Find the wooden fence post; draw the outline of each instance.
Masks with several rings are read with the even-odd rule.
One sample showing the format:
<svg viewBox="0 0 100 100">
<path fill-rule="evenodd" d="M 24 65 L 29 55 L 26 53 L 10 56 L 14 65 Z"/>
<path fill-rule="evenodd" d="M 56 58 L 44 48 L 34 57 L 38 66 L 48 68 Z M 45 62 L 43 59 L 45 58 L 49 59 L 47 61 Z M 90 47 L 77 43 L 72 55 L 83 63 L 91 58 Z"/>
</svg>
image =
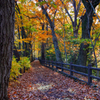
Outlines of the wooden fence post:
<svg viewBox="0 0 100 100">
<path fill-rule="evenodd" d="M 44 61 L 42 60 L 41 59 L 41 64 L 44 65 Z"/>
<path fill-rule="evenodd" d="M 56 62 L 56 72 L 57 70 L 57 60 Z"/>
<path fill-rule="evenodd" d="M 46 61 L 46 68 L 47 66 L 47 59 Z"/>
<path fill-rule="evenodd" d="M 90 85 L 92 82 L 92 76 L 91 78 L 92 73 L 91 64 L 89 64 L 88 67 L 88 84 Z"/>
<path fill-rule="evenodd" d="M 40 62 L 43 66 L 43 62 L 40 58 Z"/>
<path fill-rule="evenodd" d="M 73 72 L 72 69 L 73 71 L 73 66 L 71 64 L 73 63 L 70 63 L 70 76 L 73 76 Z"/>
<path fill-rule="evenodd" d="M 46 66 L 46 59 L 44 62 L 44 66 Z"/>
<path fill-rule="evenodd" d="M 52 62 L 52 69 L 53 67 L 53 60 Z"/>
<path fill-rule="evenodd" d="M 44 67 L 45 65 L 45 60 L 42 60 L 42 63 Z"/>
<path fill-rule="evenodd" d="M 22 68 L 20 68 L 20 73 L 22 73 Z"/>
<path fill-rule="evenodd" d="M 25 67 L 24 65 L 23 71 L 25 74 Z"/>
<path fill-rule="evenodd" d="M 49 68 L 50 66 L 50 62 L 52 61 L 49 61 Z"/>
<path fill-rule="evenodd" d="M 61 63 L 61 68 L 63 73 L 63 60 Z"/>
</svg>

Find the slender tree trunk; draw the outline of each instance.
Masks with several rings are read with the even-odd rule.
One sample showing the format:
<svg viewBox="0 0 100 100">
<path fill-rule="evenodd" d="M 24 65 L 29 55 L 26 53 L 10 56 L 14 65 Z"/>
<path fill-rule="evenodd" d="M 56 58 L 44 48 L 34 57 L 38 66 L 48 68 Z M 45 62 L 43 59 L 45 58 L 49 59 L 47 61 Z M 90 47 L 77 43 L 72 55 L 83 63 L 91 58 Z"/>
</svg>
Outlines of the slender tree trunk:
<svg viewBox="0 0 100 100">
<path fill-rule="evenodd" d="M 25 31 L 23 26 L 21 29 L 22 40 L 23 39 L 25 38 Z M 25 56 L 25 42 L 23 40 L 22 45 L 22 49 L 24 50 L 22 55 Z"/>
<path fill-rule="evenodd" d="M 41 59 L 44 60 L 45 60 L 45 43 L 42 42 L 41 47 Z M 42 30 L 44 30 L 44 24 L 42 24 Z"/>
<path fill-rule="evenodd" d="M 28 52 L 27 45 L 29 43 L 24 42 L 25 44 L 25 55 L 26 57 L 30 54 Z M 27 38 L 26 34 L 25 36 L 25 40 Z"/>
<path fill-rule="evenodd" d="M 66 56 L 66 63 L 67 63 L 67 52 L 66 52 L 66 45 L 65 45 L 65 41 L 64 41 L 64 51 L 65 51 L 65 56 Z M 65 37 L 64 37 L 65 38 Z M 64 40 L 65 40 L 65 39 Z"/>
<path fill-rule="evenodd" d="M 19 27 L 18 25 L 18 35 L 20 41 L 20 36 Z M 19 46 L 18 48 L 20 51 L 21 47 L 21 43 L 19 41 Z M 21 50 L 19 53 L 20 57 L 21 55 Z"/>
<path fill-rule="evenodd" d="M 22 24 L 21 31 L 22 39 L 26 38 L 25 30 L 23 26 L 23 22 L 21 21 L 21 26 Z M 22 45 L 22 49 L 24 50 L 22 54 L 22 56 L 26 56 L 25 51 L 26 48 L 24 47 L 27 46 L 27 45 L 23 40 Z M 15 4 L 19 14 L 21 14 L 20 9 L 17 3 L 17 2 L 16 0 Z M 20 16 L 20 18 L 22 21 L 22 16 Z"/>
<path fill-rule="evenodd" d="M 34 50 L 34 61 L 35 59 L 35 36 L 34 39 L 34 48 L 33 46 Z"/>
<path fill-rule="evenodd" d="M 47 49 L 49 45 L 48 43 L 49 39 L 48 41 L 49 38 L 47 38 L 45 46 L 45 61 L 46 59 L 47 53 Z M 48 23 L 46 23 L 46 31 L 48 31 Z M 48 33 L 47 34 L 48 36 Z M 50 60 L 51 60 L 51 59 L 50 58 Z"/>
<path fill-rule="evenodd" d="M 45 60 L 45 43 L 42 42 L 41 49 L 41 59 L 44 60 Z"/>
<path fill-rule="evenodd" d="M 27 47 L 32 49 L 28 49 L 30 56 L 30 60 L 32 63 L 33 59 L 33 54 L 32 50 L 33 52 L 32 47 L 31 41 L 28 45 L 29 46 Z"/>
<path fill-rule="evenodd" d="M 15 8 L 14 4 L 14 0 L 0 0 L 0 100 L 8 100 L 7 91 L 9 79 L 11 66 L 12 56 L 13 49 L 14 35 L 14 15 L 15 9 L 13 8 Z"/>
<path fill-rule="evenodd" d="M 20 56 L 18 51 L 17 50 L 16 46 L 14 45 L 13 53 L 18 63 L 19 59 L 20 61 Z"/>
<path fill-rule="evenodd" d="M 65 39 L 66 41 L 65 37 L 66 31 L 65 32 L 65 27 L 63 24 L 64 34 L 64 48 L 66 59 L 66 64 L 67 62 L 67 53 L 66 50 L 67 52 L 66 48 Z M 65 16 L 64 18 L 64 23 L 65 25 Z M 64 14 L 63 15 L 64 17 Z"/>
</svg>

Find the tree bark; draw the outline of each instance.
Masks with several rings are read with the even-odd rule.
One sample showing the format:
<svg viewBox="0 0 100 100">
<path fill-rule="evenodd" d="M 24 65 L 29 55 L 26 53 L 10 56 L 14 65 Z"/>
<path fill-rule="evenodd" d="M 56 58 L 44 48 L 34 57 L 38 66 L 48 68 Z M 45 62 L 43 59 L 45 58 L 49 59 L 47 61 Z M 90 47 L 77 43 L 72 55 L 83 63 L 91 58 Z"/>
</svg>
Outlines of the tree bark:
<svg viewBox="0 0 100 100">
<path fill-rule="evenodd" d="M 14 44 L 13 53 L 14 57 L 15 56 L 17 63 L 20 59 L 20 56 L 18 51 L 17 50 L 16 46 Z"/>
<path fill-rule="evenodd" d="M 12 56 L 13 50 L 14 34 L 14 19 L 15 9 L 14 0 L 0 0 L 0 100 L 8 100 L 7 91 L 9 79 L 11 66 Z"/>
<path fill-rule="evenodd" d="M 18 37 L 20 41 L 20 36 L 19 27 L 18 25 Z M 19 42 L 18 50 L 19 48 L 19 51 L 21 48 L 21 43 Z M 21 51 L 20 51 L 19 52 L 20 57 L 21 55 Z"/>
<path fill-rule="evenodd" d="M 42 8 L 43 12 L 48 20 L 48 22 L 49 22 L 52 33 L 52 36 L 54 37 L 52 37 L 55 50 L 56 58 L 57 61 L 60 62 L 62 61 L 61 54 L 60 50 L 59 50 L 57 37 L 56 37 L 54 29 L 54 22 L 52 21 L 51 20 L 48 14 L 42 5 Z"/>
<path fill-rule="evenodd" d="M 27 37 L 25 33 L 25 30 L 23 26 L 23 21 L 22 21 L 21 22 L 21 26 L 22 24 L 21 31 L 22 39 L 26 38 Z M 22 54 L 22 56 L 26 56 L 25 52 L 26 48 L 24 47 L 28 45 L 23 41 L 22 44 L 22 49 L 24 50 Z M 20 9 L 17 3 L 17 1 L 15 2 L 16 8 L 19 14 L 21 14 Z M 22 20 L 22 15 L 21 17 L 20 15 L 20 19 Z"/>
<path fill-rule="evenodd" d="M 30 58 L 31 63 L 33 60 L 33 53 L 32 46 L 31 42 L 28 44 L 31 49 L 27 49 L 29 50 Z"/>
<path fill-rule="evenodd" d="M 22 39 L 26 38 L 25 37 L 25 32 L 24 27 L 21 27 L 21 31 Z M 25 42 L 23 40 L 22 45 L 22 47 L 23 51 L 22 56 L 25 56 Z"/>
<path fill-rule="evenodd" d="M 45 43 L 42 42 L 41 49 L 41 59 L 44 60 L 45 60 Z"/>
<path fill-rule="evenodd" d="M 42 42 L 41 47 L 41 59 L 44 60 L 45 60 L 45 43 Z M 42 30 L 44 30 L 44 22 L 42 25 Z"/>
<path fill-rule="evenodd" d="M 87 56 L 87 55 L 89 51 L 88 46 L 90 45 L 88 44 L 81 43 L 80 48 L 78 59 L 78 60 L 77 64 L 86 66 Z M 88 20 L 86 12 L 82 19 L 82 38 L 85 39 L 89 39 L 88 28 Z M 91 18 L 91 23 L 90 28 L 91 30 L 92 20 Z M 92 14 L 91 17 L 92 18 Z"/>
<path fill-rule="evenodd" d="M 90 33 L 93 20 L 93 9 L 90 4 L 90 3 L 85 0 L 82 0 L 83 3 L 86 9 L 86 12 L 82 18 L 82 38 L 85 39 L 90 39 Z M 86 44 L 86 45 L 83 43 L 81 43 L 79 52 L 78 61 L 77 59 L 77 64 L 86 66 L 87 59 L 87 55 L 89 51 L 89 47 L 88 49 L 89 44 Z M 99 4 L 99 0 L 92 0 L 91 2 L 94 8 Z"/>
</svg>

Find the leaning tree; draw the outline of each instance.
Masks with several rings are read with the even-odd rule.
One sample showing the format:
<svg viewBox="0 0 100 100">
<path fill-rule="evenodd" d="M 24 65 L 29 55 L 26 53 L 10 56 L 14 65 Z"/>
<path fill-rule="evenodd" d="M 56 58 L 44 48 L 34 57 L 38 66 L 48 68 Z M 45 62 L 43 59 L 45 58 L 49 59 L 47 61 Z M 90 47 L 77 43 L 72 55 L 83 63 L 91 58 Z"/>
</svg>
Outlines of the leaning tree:
<svg viewBox="0 0 100 100">
<path fill-rule="evenodd" d="M 15 8 L 14 4 L 15 0 L 0 0 L 0 100 L 8 100 L 7 91 L 8 84 L 9 80 L 11 65 L 12 57 L 13 48 L 14 36 L 14 22 Z"/>
</svg>

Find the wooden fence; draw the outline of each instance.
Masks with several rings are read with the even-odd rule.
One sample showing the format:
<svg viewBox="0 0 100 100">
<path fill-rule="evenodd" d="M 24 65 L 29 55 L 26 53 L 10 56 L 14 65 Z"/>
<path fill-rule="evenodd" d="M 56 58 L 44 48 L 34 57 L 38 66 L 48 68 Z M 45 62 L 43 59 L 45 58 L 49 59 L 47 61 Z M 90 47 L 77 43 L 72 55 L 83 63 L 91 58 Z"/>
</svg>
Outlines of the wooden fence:
<svg viewBox="0 0 100 100">
<path fill-rule="evenodd" d="M 96 79 L 100 80 L 100 77 L 95 76 L 92 74 L 92 70 L 100 71 L 100 68 L 95 68 L 93 67 L 89 64 L 88 66 L 84 66 L 72 64 L 69 64 L 61 62 L 50 61 L 44 60 L 40 60 L 41 64 L 54 70 L 66 75 L 72 78 L 77 79 L 90 85 L 92 84 L 92 80 L 93 78 Z M 88 81 L 85 81 L 74 76 L 73 73 L 76 73 L 87 77 L 88 79 Z M 87 69 L 87 73 L 85 73 L 78 71 L 74 70 L 75 67 L 79 68 L 83 68 Z M 69 74 L 66 72 L 64 71 L 68 71 L 71 73 Z"/>
</svg>

